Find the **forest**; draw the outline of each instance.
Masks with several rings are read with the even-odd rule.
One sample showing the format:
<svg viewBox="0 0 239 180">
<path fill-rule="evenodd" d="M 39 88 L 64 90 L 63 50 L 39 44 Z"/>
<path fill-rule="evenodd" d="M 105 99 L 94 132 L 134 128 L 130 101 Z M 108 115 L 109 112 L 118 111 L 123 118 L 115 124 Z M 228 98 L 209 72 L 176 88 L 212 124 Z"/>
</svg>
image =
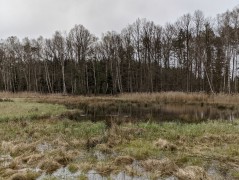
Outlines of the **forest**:
<svg viewBox="0 0 239 180">
<path fill-rule="evenodd" d="M 189 92 L 226 93 L 238 93 L 239 89 L 238 59 L 239 51 L 239 7 L 212 18 L 206 18 L 202 11 L 198 10 L 191 14 L 186 14 L 181 17 L 174 23 L 168 23 L 163 26 L 157 25 L 153 22 L 146 19 L 138 19 L 133 23 L 124 28 L 120 33 L 114 31 L 110 31 L 103 33 L 101 38 L 98 38 L 82 25 L 76 25 L 68 32 L 56 31 L 51 38 L 45 38 L 41 36 L 36 39 L 31 39 L 27 37 L 21 40 L 17 37 L 13 36 L 0 40 L 0 90 L 4 91 L 19 92 L 24 91 L 46 93 L 81 94 L 111 94 L 137 92 L 157 92 L 174 91 Z"/>
</svg>

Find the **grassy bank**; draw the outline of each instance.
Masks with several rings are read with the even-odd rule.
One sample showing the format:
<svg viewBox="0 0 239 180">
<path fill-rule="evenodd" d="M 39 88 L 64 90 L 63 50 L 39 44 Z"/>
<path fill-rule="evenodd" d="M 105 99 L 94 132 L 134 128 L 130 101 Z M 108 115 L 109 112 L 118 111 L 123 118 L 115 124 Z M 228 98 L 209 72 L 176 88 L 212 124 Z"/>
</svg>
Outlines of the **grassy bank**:
<svg viewBox="0 0 239 180">
<path fill-rule="evenodd" d="M 44 117 L 48 117 L 61 114 L 65 112 L 67 108 L 63 105 L 56 105 L 44 103 L 30 102 L 26 102 L 20 99 L 0 99 L 0 121 L 7 120 L 19 120 L 34 119 Z"/>
</svg>

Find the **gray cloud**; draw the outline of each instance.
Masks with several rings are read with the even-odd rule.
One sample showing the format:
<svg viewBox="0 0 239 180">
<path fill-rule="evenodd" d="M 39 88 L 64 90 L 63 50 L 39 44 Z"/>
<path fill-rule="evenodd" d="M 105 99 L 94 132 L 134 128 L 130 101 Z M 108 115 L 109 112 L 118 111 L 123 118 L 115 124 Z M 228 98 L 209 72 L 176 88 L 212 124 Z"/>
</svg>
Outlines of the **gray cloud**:
<svg viewBox="0 0 239 180">
<path fill-rule="evenodd" d="M 205 15 L 215 17 L 216 14 L 224 12 L 229 9 L 230 10 L 238 4 L 235 0 L 0 0 L 0 38 L 5 38 L 12 35 L 15 35 L 21 38 L 28 36 L 28 37 L 35 38 L 41 35 L 45 37 L 51 37 L 55 30 L 68 31 L 76 24 L 82 24 L 93 33 L 99 36 L 104 32 L 112 30 L 119 31 L 126 26 L 134 21 L 138 18 L 146 18 L 153 21 L 157 24 L 163 25 L 167 22 L 173 22 L 186 13 L 192 13 L 198 9 L 204 11 Z"/>
</svg>

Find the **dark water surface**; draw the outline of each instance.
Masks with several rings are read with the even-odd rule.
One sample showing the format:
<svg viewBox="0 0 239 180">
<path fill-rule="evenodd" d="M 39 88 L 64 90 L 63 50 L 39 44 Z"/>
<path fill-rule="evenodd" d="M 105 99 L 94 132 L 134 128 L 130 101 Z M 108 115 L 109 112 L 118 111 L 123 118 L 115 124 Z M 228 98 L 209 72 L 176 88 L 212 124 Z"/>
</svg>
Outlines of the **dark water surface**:
<svg viewBox="0 0 239 180">
<path fill-rule="evenodd" d="M 229 107 L 229 108 L 222 106 L 197 105 L 168 104 L 158 105 L 160 104 L 155 105 L 151 105 L 143 104 L 145 105 L 133 104 L 120 104 L 118 105 L 111 105 L 99 107 L 95 106 L 88 106 L 86 105 L 80 108 L 83 111 L 77 116 L 76 120 L 83 120 L 100 121 L 110 119 L 118 119 L 128 121 L 142 121 L 149 122 L 147 121 L 160 122 L 170 121 L 191 122 L 198 122 L 210 120 L 221 120 L 232 121 L 237 118 L 239 118 L 239 109 L 234 107 Z"/>
</svg>

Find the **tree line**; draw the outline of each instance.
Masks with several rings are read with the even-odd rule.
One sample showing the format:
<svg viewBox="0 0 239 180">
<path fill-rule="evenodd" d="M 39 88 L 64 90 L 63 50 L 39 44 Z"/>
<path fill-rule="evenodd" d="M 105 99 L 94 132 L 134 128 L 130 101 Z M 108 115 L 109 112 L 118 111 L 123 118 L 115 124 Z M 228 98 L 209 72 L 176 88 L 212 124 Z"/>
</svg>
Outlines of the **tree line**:
<svg viewBox="0 0 239 180">
<path fill-rule="evenodd" d="M 8 38 L 0 41 L 0 90 L 16 92 L 23 91 L 30 91 L 46 93 L 93 94 L 113 94 L 127 92 L 155 92 L 170 91 L 228 93 L 237 93 L 239 89 L 238 63 L 239 47 L 239 7 L 233 10 L 219 15 L 215 18 L 206 18 L 202 12 L 198 10 L 191 14 L 186 14 L 181 17 L 174 23 L 168 23 L 164 26 L 157 25 L 153 22 L 145 19 L 138 19 L 133 23 L 129 25 L 119 33 L 112 31 L 104 34 L 99 38 L 92 34 L 82 25 L 76 25 L 67 33 L 56 31 L 51 38 L 46 38 L 40 37 L 36 39 L 30 39 L 26 37 L 22 40 L 14 36 Z"/>
</svg>

